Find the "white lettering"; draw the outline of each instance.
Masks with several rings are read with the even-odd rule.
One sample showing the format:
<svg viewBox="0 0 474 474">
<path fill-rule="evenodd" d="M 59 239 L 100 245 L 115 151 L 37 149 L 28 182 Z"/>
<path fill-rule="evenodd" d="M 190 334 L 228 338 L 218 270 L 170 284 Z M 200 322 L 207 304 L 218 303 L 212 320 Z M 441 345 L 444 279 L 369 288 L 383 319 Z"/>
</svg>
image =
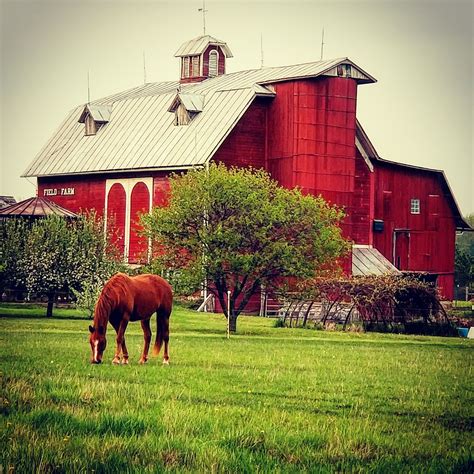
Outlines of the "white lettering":
<svg viewBox="0 0 474 474">
<path fill-rule="evenodd" d="M 61 188 L 61 195 L 75 195 L 75 188 L 74 188 L 68 187 L 70 188 Z"/>
<path fill-rule="evenodd" d="M 49 189 L 44 189 L 44 196 L 53 196 L 57 195 L 57 189 L 53 188 L 47 188 Z"/>
</svg>

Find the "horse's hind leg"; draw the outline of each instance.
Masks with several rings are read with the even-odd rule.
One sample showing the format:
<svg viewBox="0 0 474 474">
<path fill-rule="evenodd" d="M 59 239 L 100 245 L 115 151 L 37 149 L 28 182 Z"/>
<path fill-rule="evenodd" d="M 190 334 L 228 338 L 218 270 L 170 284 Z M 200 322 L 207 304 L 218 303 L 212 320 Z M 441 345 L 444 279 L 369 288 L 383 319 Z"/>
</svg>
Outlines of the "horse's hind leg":
<svg viewBox="0 0 474 474">
<path fill-rule="evenodd" d="M 144 343 L 143 352 L 141 357 L 139 361 L 140 364 L 143 364 L 147 362 L 148 358 L 149 347 L 150 347 L 151 336 L 150 319 L 146 319 L 141 321 L 141 325 L 143 330 L 144 336 Z"/>
</svg>

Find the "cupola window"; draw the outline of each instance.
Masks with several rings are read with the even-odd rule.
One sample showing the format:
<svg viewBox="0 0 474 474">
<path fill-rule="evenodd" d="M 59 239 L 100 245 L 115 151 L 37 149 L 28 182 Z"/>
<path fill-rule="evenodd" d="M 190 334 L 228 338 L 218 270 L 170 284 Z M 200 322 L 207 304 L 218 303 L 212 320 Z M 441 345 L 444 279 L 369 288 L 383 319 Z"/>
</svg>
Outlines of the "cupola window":
<svg viewBox="0 0 474 474">
<path fill-rule="evenodd" d="M 218 75 L 218 60 L 219 56 L 217 50 L 211 50 L 209 54 L 209 75 L 210 77 L 214 77 Z"/>
</svg>

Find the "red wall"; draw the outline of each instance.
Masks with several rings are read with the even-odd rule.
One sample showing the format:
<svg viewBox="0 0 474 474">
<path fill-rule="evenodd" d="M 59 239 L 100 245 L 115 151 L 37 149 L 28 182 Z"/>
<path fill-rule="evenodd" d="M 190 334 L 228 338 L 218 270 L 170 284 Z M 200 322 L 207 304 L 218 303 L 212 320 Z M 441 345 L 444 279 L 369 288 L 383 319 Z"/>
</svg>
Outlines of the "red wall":
<svg viewBox="0 0 474 474">
<path fill-rule="evenodd" d="M 351 237 L 355 243 L 365 245 L 373 245 L 373 235 L 371 228 L 374 216 L 374 173 L 370 171 L 368 166 L 361 154 L 357 150 L 355 164 L 355 185 L 351 210 L 352 232 Z"/>
<path fill-rule="evenodd" d="M 355 171 L 355 142 L 357 85 L 355 79 L 334 77 L 320 78 L 281 83 L 275 85 L 277 95 L 270 106 L 268 114 L 268 168 L 273 177 L 286 187 L 300 186 L 303 191 L 316 195 L 320 194 L 330 202 L 346 208 L 349 215 L 344 221 L 343 230 L 345 236 L 351 236 L 351 216 Z"/>
<path fill-rule="evenodd" d="M 261 168 L 265 168 L 265 144 L 266 132 L 265 130 L 268 99 L 256 99 L 223 143 L 214 156 L 213 160 L 217 162 L 222 162 L 229 166 Z"/>
<path fill-rule="evenodd" d="M 85 180 L 83 176 L 77 177 L 58 177 L 38 178 L 38 196 L 46 198 L 71 211 L 78 213 L 86 210 L 95 209 L 99 216 L 103 216 L 105 199 L 105 177 L 88 176 Z M 44 193 L 46 189 L 54 190 L 58 194 L 53 195 Z M 74 189 L 74 194 L 66 194 L 68 189 Z"/>
<path fill-rule="evenodd" d="M 384 231 L 374 233 L 374 245 L 392 263 L 400 265 L 400 270 L 417 271 L 426 271 L 439 274 L 438 285 L 445 297 L 451 299 L 453 294 L 455 241 L 455 220 L 443 187 L 436 173 L 399 166 L 375 162 L 375 207 L 374 218 L 384 220 Z M 420 214 L 410 214 L 410 199 L 420 199 Z"/>
</svg>

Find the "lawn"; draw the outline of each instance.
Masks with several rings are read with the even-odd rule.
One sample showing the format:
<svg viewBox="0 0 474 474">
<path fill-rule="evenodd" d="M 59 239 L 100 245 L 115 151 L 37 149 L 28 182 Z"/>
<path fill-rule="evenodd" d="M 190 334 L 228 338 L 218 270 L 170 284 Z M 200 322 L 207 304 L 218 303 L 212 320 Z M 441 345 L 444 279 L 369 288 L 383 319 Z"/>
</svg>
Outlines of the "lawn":
<svg viewBox="0 0 474 474">
<path fill-rule="evenodd" d="M 171 366 L 163 366 L 160 359 L 151 359 L 146 366 L 137 365 L 142 343 L 140 324 L 130 323 L 126 336 L 131 357 L 130 366 L 112 366 L 114 332 L 109 329 L 109 345 L 105 355 L 106 364 L 89 365 L 88 320 L 35 318 L 12 314 L 0 317 L 1 427 L 1 472 L 304 472 L 472 472 L 474 412 L 472 373 L 474 344 L 468 339 L 313 331 L 301 329 L 273 328 L 273 320 L 241 316 L 238 322 L 239 334 L 226 340 L 224 318 L 176 308 L 172 316 L 170 348 Z"/>
</svg>

